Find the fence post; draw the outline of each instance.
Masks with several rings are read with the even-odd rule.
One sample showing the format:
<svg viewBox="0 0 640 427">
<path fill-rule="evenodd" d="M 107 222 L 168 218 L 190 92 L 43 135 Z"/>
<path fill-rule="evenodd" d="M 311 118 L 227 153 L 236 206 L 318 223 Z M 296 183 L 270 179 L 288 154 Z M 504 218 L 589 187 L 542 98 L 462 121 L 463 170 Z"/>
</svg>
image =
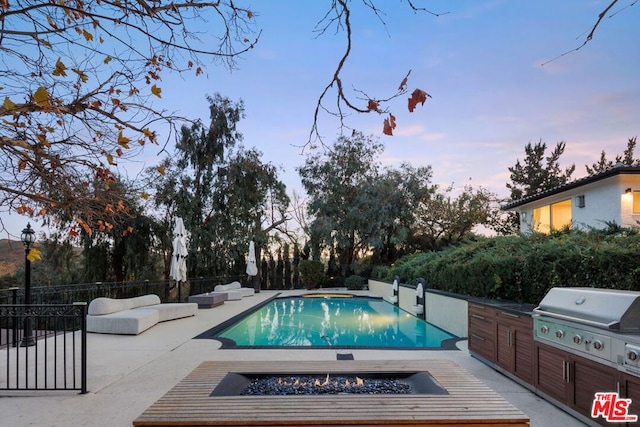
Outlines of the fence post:
<svg viewBox="0 0 640 427">
<path fill-rule="evenodd" d="M 12 342 L 13 347 L 17 347 L 18 345 L 18 338 L 17 319 L 15 315 L 14 314 L 12 325 Z M 11 304 L 15 306 L 16 304 L 17 306 L 17 293 L 18 287 L 12 287 L 8 289 L 11 291 Z"/>
<path fill-rule="evenodd" d="M 74 302 L 73 305 L 79 307 L 81 330 L 81 390 L 80 394 L 85 394 L 88 392 L 87 389 L 87 328 L 86 324 L 87 306 L 87 302 Z"/>
</svg>

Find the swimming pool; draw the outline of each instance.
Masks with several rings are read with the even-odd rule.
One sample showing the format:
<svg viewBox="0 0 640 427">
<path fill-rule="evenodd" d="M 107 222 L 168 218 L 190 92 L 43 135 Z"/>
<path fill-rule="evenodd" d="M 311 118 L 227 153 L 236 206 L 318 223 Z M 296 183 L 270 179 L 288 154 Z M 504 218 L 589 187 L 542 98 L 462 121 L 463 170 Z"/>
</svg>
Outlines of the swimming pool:
<svg viewBox="0 0 640 427">
<path fill-rule="evenodd" d="M 337 296 L 276 298 L 232 321 L 210 331 L 206 337 L 221 340 L 224 348 L 237 347 L 246 348 L 342 348 L 455 349 L 457 337 L 404 311 L 393 305 L 378 298 L 360 297 Z"/>
</svg>

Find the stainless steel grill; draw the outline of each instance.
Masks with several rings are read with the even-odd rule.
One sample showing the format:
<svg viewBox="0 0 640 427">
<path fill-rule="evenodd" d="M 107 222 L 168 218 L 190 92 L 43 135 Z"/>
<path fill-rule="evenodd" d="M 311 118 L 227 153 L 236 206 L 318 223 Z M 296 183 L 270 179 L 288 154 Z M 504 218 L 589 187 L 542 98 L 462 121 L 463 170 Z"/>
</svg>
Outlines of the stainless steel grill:
<svg viewBox="0 0 640 427">
<path fill-rule="evenodd" d="M 591 288 L 552 288 L 546 295 L 534 311 L 534 339 L 589 359 L 612 366 L 640 377 L 640 292 Z"/>
<path fill-rule="evenodd" d="M 533 312 L 553 318 L 580 323 L 598 328 L 610 330 L 620 333 L 640 333 L 640 292 L 591 288 L 552 288 Z"/>
</svg>

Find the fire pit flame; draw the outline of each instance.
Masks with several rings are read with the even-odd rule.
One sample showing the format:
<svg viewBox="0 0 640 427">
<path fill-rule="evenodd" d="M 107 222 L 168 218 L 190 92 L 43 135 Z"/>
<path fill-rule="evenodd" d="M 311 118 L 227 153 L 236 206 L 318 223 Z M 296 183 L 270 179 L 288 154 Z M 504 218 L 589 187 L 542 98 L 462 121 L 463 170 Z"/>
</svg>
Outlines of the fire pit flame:
<svg viewBox="0 0 640 427">
<path fill-rule="evenodd" d="M 322 382 L 319 378 L 312 379 L 314 381 L 301 381 L 300 378 L 277 377 L 277 383 L 284 386 L 303 387 L 307 386 L 324 387 L 331 385 L 335 387 L 342 385 L 338 380 L 331 381 L 329 372 Z M 356 375 L 355 380 L 351 381 L 347 378 L 345 378 L 343 383 L 345 387 L 351 387 L 364 386 L 364 380 Z"/>
<path fill-rule="evenodd" d="M 366 381 L 359 376 L 338 374 L 333 377 L 329 373 L 320 375 L 281 376 L 265 377 L 252 380 L 248 386 L 239 394 L 244 395 L 277 395 L 300 394 L 304 395 L 315 394 L 411 394 L 411 385 L 397 379 L 370 378 Z"/>
</svg>

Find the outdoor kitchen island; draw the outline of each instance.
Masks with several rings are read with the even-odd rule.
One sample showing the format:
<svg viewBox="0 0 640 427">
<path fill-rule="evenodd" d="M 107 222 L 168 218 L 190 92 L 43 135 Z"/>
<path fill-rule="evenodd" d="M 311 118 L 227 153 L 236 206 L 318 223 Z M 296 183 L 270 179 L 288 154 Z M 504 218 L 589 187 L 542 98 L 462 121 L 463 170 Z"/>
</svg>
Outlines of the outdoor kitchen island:
<svg viewBox="0 0 640 427">
<path fill-rule="evenodd" d="M 349 426 L 407 425 L 414 426 L 452 425 L 461 426 L 529 426 L 529 420 L 527 416 L 453 361 L 436 359 L 432 360 L 356 361 L 301 361 L 284 363 L 271 361 L 255 362 L 204 362 L 135 420 L 133 426 L 280 426 L 284 425 Z M 318 373 L 335 374 L 347 374 L 353 372 L 384 375 L 428 373 L 447 393 L 387 394 L 359 394 L 263 396 L 220 396 L 212 393 L 228 374 L 273 375 Z"/>
<path fill-rule="evenodd" d="M 469 300 L 468 320 L 469 350 L 471 355 L 520 383 L 535 393 L 589 425 L 610 425 L 610 421 L 618 417 L 617 422 L 634 419 L 640 412 L 640 292 L 623 291 L 594 288 L 552 288 L 537 306 L 520 306 L 501 301 Z M 615 414 L 613 410 L 617 400 L 625 406 L 625 413 Z M 596 393 L 603 395 L 598 399 Z"/>
</svg>

